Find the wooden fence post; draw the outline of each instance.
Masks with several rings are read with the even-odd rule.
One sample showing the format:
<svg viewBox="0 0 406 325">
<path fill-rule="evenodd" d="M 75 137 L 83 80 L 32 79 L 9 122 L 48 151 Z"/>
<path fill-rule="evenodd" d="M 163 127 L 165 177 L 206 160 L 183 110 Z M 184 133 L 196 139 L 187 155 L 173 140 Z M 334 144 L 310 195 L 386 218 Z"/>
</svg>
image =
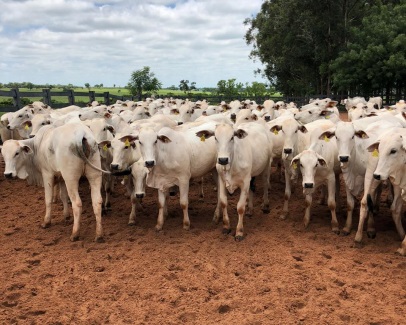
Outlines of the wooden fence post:
<svg viewBox="0 0 406 325">
<path fill-rule="evenodd" d="M 13 100 L 13 106 L 18 108 L 18 109 L 22 108 L 21 98 L 20 96 L 19 89 L 17 88 L 13 88 L 12 90 L 11 88 L 11 92 Z"/>
<path fill-rule="evenodd" d="M 43 95 L 43 100 L 44 104 L 51 106 L 51 98 L 50 89 L 42 89 Z"/>
<path fill-rule="evenodd" d="M 110 101 L 109 92 L 104 92 L 104 104 L 106 105 L 110 105 Z"/>
<path fill-rule="evenodd" d="M 95 101 L 95 91 L 89 91 L 89 103 L 93 103 L 91 102 Z"/>
<path fill-rule="evenodd" d="M 69 105 L 75 105 L 75 100 L 74 91 L 71 89 L 70 89 L 66 92 L 68 92 L 68 99 Z"/>
</svg>

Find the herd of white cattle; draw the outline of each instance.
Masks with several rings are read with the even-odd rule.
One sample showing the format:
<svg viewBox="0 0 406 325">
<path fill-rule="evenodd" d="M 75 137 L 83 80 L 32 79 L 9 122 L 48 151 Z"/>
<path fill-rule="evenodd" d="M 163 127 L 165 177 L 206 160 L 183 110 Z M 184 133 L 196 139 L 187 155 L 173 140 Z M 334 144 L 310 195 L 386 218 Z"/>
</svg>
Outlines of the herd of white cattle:
<svg viewBox="0 0 406 325">
<path fill-rule="evenodd" d="M 51 208 L 58 191 L 64 208 L 64 217 L 69 218 L 69 198 L 72 205 L 74 220 L 71 240 L 78 240 L 82 205 L 78 190 L 80 178 L 84 175 L 89 181 L 93 208 L 96 219 L 96 241 L 103 241 L 102 209 L 110 209 L 110 195 L 114 188 L 115 179 L 124 175 L 122 183 L 126 186 L 133 206 L 128 220 L 130 225 L 135 224 L 137 203 L 145 196 L 145 186 L 158 189 L 158 213 L 156 230 L 162 230 L 167 212 L 167 198 L 172 192 L 179 191 L 180 205 L 183 211 L 183 227 L 189 230 L 190 222 L 188 212 L 189 183 L 191 179 L 200 179 L 209 174 L 215 176 L 206 179 L 218 188 L 218 200 L 213 219 L 217 222 L 222 214 L 223 233 L 230 233 L 231 228 L 227 210 L 227 191 L 231 194 L 239 187 L 240 195 L 237 205 L 238 221 L 234 237 L 237 241 L 244 239 L 243 216 L 253 214 L 253 199 L 256 176 L 261 176 L 264 192 L 261 208 L 266 213 L 270 213 L 269 198 L 271 166 L 277 166 L 277 173 L 284 173 L 285 188 L 283 209 L 280 216 L 283 220 L 288 215 L 292 184 L 301 178 L 306 209 L 303 224 L 308 227 L 313 193 L 320 185 L 321 201 L 326 200 L 331 213 L 332 232 L 348 235 L 351 231 L 355 199 L 362 195 L 359 222 L 355 238 L 358 243 L 362 241 L 364 222 L 368 218 L 367 235 L 373 238 L 376 234 L 373 217 L 378 208 L 382 185 L 388 185 L 393 219 L 402 242 L 397 252 L 406 256 L 406 239 L 401 220 L 402 204 L 406 187 L 406 107 L 404 100 L 383 108 L 381 97 L 370 98 L 368 102 L 363 97 L 354 97 L 343 102 L 348 111 L 348 121 L 341 121 L 336 102 L 330 99 L 317 99 L 299 108 L 294 104 L 267 100 L 261 105 L 249 100 L 210 105 L 205 101 L 194 102 L 177 99 L 147 99 L 143 101 L 121 101 L 109 106 L 95 102 L 84 108 L 76 106 L 54 109 L 40 102 L 35 102 L 13 113 L 4 114 L 1 118 L 0 130 L 3 143 L 2 154 L 5 164 L 4 177 L 27 179 L 28 183 L 44 187 L 46 211 L 42 227 L 51 225 Z M 340 173 L 344 179 L 347 202 L 347 217 L 344 227 L 340 229 L 336 215 L 336 206 L 340 184 Z M 102 191 L 106 194 L 103 204 Z"/>
</svg>

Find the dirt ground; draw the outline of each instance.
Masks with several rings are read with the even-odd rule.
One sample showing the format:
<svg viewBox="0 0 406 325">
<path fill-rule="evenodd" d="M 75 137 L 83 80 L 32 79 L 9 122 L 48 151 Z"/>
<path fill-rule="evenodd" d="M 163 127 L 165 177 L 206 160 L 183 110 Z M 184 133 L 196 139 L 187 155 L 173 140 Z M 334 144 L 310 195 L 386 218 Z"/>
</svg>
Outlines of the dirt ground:
<svg viewBox="0 0 406 325">
<path fill-rule="evenodd" d="M 376 219 L 377 237 L 369 240 L 364 232 L 363 246 L 356 249 L 353 244 L 354 231 L 347 237 L 334 235 L 330 227 L 330 213 L 327 206 L 313 203 L 312 218 L 308 229 L 303 229 L 304 200 L 300 186 L 296 189 L 291 201 L 289 217 L 285 220 L 278 219 L 282 208 L 284 185 L 273 177 L 270 195 L 271 212 L 264 215 L 260 209 L 261 183 L 256 192 L 254 216 L 244 220 L 246 238 L 241 242 L 236 242 L 231 235 L 222 235 L 221 226 L 212 224 L 217 195 L 207 178 L 204 201 L 199 200 L 197 183 L 191 184 L 190 205 L 191 231 L 182 230 L 182 215 L 177 196 L 169 200 L 169 215 L 162 232 L 156 233 L 154 229 L 158 210 L 156 190 L 149 189 L 137 216 L 137 226 L 127 226 L 131 205 L 123 187 L 118 183 L 112 201 L 112 211 L 102 218 L 106 243 L 94 243 L 95 225 L 86 181 L 81 183 L 81 194 L 83 201 L 83 215 L 80 241 L 74 242 L 68 240 L 73 226 L 63 220 L 61 203 L 55 203 L 51 228 L 45 229 L 39 228 L 45 211 L 43 189 L 26 185 L 25 181 L 3 179 L 4 166 L 0 158 L 0 296 L 0 324 L 273 324 L 406 324 L 406 258 L 394 254 L 400 242 L 388 208 L 382 202 L 380 214 Z M 235 230 L 237 215 L 236 210 L 237 192 L 229 199 L 229 213 Z M 342 204 L 338 214 L 341 228 L 343 226 L 346 207 L 342 188 Z M 353 227 L 358 225 L 358 207 Z"/>
</svg>

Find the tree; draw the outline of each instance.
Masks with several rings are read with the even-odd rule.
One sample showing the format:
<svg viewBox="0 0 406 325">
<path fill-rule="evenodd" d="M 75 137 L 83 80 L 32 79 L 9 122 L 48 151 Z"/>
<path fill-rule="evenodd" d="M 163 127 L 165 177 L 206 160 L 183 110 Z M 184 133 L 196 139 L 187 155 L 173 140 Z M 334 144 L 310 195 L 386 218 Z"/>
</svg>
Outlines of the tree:
<svg viewBox="0 0 406 325">
<path fill-rule="evenodd" d="M 238 96 L 244 87 L 242 83 L 236 83 L 236 79 L 234 77 L 233 79 L 223 80 L 218 81 L 217 86 L 217 91 L 218 95 L 223 95 L 228 98 L 234 98 Z"/>
<path fill-rule="evenodd" d="M 406 1 L 401 1 L 397 4 L 381 4 L 371 7 L 370 13 L 362 20 L 362 25 L 351 30 L 351 37 L 352 41 L 345 50 L 341 52 L 337 58 L 333 61 L 332 67 L 334 74 L 333 82 L 338 91 L 350 91 L 350 94 L 386 94 L 386 102 L 390 102 L 390 96 L 394 88 L 397 101 L 401 98 L 402 89 L 405 93 L 406 81 L 406 58 L 404 47 L 406 40 L 405 29 L 406 31 L 406 22 L 404 18 L 406 15 Z"/>
<path fill-rule="evenodd" d="M 190 86 L 189 85 L 189 80 L 182 80 L 180 81 L 179 90 L 185 91 L 184 92 L 186 93 L 196 89 L 196 82 L 192 82 Z"/>
<path fill-rule="evenodd" d="M 84 84 L 86 88 L 90 89 L 90 84 L 88 83 L 86 83 Z"/>
<path fill-rule="evenodd" d="M 252 82 L 251 87 L 247 82 L 245 90 L 246 89 L 247 96 L 250 98 L 251 97 L 255 98 L 258 97 L 264 97 L 267 92 L 267 85 L 263 83 L 257 82 Z"/>
<path fill-rule="evenodd" d="M 126 88 L 128 89 L 133 96 L 137 96 L 138 100 L 142 100 L 142 91 L 150 91 L 152 92 L 161 89 L 162 85 L 160 81 L 156 78 L 154 73 L 150 71 L 150 67 L 144 65 L 143 69 L 137 70 L 132 72 L 131 76 Z"/>
<path fill-rule="evenodd" d="M 253 46 L 250 56 L 253 59 L 257 59 L 263 63 L 265 68 L 257 72 L 261 73 L 268 78 L 278 91 L 282 91 L 285 95 L 330 94 L 331 86 L 331 63 L 342 49 L 347 45 L 350 28 L 359 25 L 363 17 L 368 11 L 367 4 L 376 0 L 326 0 L 322 1 L 310 0 L 267 0 L 263 2 L 260 12 L 255 17 L 246 19 L 244 23 L 249 27 L 245 37 L 247 44 Z"/>
</svg>

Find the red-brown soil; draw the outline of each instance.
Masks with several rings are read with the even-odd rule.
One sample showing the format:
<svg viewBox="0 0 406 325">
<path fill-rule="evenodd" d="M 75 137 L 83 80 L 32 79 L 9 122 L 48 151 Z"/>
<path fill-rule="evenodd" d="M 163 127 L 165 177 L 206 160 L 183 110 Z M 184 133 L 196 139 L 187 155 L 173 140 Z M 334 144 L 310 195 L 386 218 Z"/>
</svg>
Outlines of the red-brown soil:
<svg viewBox="0 0 406 325">
<path fill-rule="evenodd" d="M 387 206 L 382 201 L 380 215 L 376 218 L 377 238 L 369 239 L 364 232 L 364 244 L 360 249 L 353 246 L 354 231 L 347 237 L 334 235 L 330 227 L 330 213 L 328 207 L 313 201 L 312 218 L 308 229 L 303 228 L 304 201 L 301 188 L 297 187 L 291 201 L 289 218 L 281 220 L 278 215 L 282 208 L 284 185 L 273 176 L 270 194 L 271 212 L 264 215 L 260 209 L 261 183 L 256 192 L 254 216 L 244 220 L 246 238 L 241 242 L 236 242 L 231 235 L 222 235 L 220 225 L 213 225 L 211 221 L 216 203 L 216 194 L 211 183 L 205 183 L 205 200 L 199 202 L 197 182 L 191 185 L 190 198 L 190 215 L 192 226 L 190 231 L 182 230 L 182 215 L 177 196 L 169 200 L 169 215 L 162 232 L 156 233 L 154 229 L 158 210 L 155 190 L 149 188 L 135 227 L 127 226 L 131 203 L 124 195 L 125 190 L 118 181 L 112 201 L 112 212 L 103 218 L 105 243 L 94 243 L 95 227 L 86 180 L 80 183 L 83 202 L 83 215 L 80 241 L 74 242 L 68 240 L 73 226 L 63 220 L 61 203 L 55 203 L 51 228 L 45 229 L 39 227 L 45 211 L 43 189 L 26 185 L 25 181 L 3 179 L 4 165 L 1 163 L 0 174 L 0 324 L 251 324 L 406 324 L 406 258 L 394 254 L 400 242 Z M 238 192 L 229 198 L 229 212 L 234 230 L 236 225 Z M 339 221 L 343 227 L 346 208 L 343 188 Z M 357 208 L 353 228 L 357 228 L 358 212 Z"/>
</svg>

